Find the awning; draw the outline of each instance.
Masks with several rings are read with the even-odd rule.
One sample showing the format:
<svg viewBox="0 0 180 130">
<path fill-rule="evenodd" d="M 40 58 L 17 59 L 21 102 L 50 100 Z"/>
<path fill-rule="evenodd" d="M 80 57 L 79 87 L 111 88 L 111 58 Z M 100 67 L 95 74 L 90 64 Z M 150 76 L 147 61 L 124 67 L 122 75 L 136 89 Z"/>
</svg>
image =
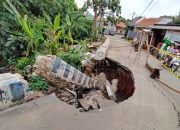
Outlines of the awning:
<svg viewBox="0 0 180 130">
<path fill-rule="evenodd" d="M 180 32 L 180 26 L 152 26 L 152 29 L 159 29 L 172 30 L 179 30 Z"/>
</svg>

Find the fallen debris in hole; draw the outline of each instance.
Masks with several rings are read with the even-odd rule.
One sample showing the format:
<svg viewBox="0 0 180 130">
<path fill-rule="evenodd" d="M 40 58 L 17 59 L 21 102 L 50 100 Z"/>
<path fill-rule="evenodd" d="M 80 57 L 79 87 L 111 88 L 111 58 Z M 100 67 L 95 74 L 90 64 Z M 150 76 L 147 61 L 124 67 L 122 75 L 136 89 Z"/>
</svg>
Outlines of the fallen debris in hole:
<svg viewBox="0 0 180 130">
<path fill-rule="evenodd" d="M 104 73 L 106 77 L 109 82 L 112 82 L 111 86 L 112 88 L 110 89 L 114 90 L 115 96 L 116 94 L 117 102 L 120 102 L 127 99 L 132 96 L 135 90 L 133 74 L 132 73 L 128 68 L 113 60 L 108 58 L 106 58 L 105 61 L 96 62 L 95 69 L 97 70 L 97 74 L 100 74 L 102 72 Z M 116 85 L 117 83 L 117 87 Z"/>
<path fill-rule="evenodd" d="M 35 74 L 39 75 L 45 78 L 49 83 L 57 88 L 56 94 L 59 99 L 71 105 L 76 105 L 74 106 L 80 110 L 78 111 L 88 111 L 98 109 L 100 109 L 99 101 L 106 98 L 114 100 L 115 102 L 119 102 L 124 100 L 128 98 L 133 95 L 135 87 L 134 86 L 134 81 L 132 73 L 129 69 L 114 61 L 110 59 L 105 59 L 105 61 L 97 61 L 94 68 L 91 65 L 86 68 L 85 74 L 76 69 L 68 64 L 64 61 L 55 56 L 49 55 L 47 56 L 38 56 L 34 65 L 35 69 Z M 92 74 L 92 70 L 93 68 L 96 73 Z"/>
<path fill-rule="evenodd" d="M 115 92 L 114 92 L 110 83 L 107 79 L 106 81 L 106 88 L 108 95 L 110 98 L 111 99 L 115 101 L 116 102 L 117 102 L 117 98 L 116 97 Z"/>
</svg>

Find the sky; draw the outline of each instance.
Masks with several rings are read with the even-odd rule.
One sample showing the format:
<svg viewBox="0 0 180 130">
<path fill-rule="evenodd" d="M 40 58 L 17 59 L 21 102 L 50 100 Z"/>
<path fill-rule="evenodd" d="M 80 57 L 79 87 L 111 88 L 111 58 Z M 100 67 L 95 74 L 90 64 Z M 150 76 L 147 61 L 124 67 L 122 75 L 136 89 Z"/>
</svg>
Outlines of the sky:
<svg viewBox="0 0 180 130">
<path fill-rule="evenodd" d="M 180 0 L 153 0 L 152 4 L 149 7 L 145 12 L 143 15 L 143 16 L 148 17 L 158 17 L 164 15 L 172 15 L 170 16 L 178 15 L 178 12 L 180 12 Z M 120 0 L 121 8 L 122 8 L 121 11 L 122 12 L 121 15 L 126 18 L 132 18 L 133 14 L 134 11 L 135 13 L 134 17 L 141 15 L 143 11 L 148 5 L 151 1 L 152 0 Z M 78 7 L 82 7 L 85 0 L 75 0 L 78 6 Z M 92 12 L 91 9 L 90 12 Z"/>
</svg>

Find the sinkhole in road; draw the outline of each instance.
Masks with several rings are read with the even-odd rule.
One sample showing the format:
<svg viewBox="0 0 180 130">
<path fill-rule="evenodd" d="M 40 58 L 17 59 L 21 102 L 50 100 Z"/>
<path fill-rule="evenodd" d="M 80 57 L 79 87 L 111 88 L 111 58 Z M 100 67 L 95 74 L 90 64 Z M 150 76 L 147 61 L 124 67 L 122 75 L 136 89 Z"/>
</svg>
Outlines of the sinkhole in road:
<svg viewBox="0 0 180 130">
<path fill-rule="evenodd" d="M 102 72 L 105 73 L 107 80 L 111 81 L 110 82 L 114 79 L 118 79 L 119 81 L 117 86 L 117 90 L 116 95 L 118 103 L 119 102 L 123 101 L 127 99 L 133 95 L 135 90 L 134 79 L 133 75 L 130 69 L 120 64 L 120 63 L 108 58 L 107 58 L 102 62 L 97 62 L 95 67 L 97 71 L 97 75 L 98 74 Z"/>
<path fill-rule="evenodd" d="M 67 103 L 68 104 L 73 105 L 81 112 L 85 112 L 98 109 L 101 110 L 102 107 L 107 105 L 103 105 L 103 103 L 108 103 L 103 99 L 111 99 L 119 103 L 129 98 L 133 95 L 135 90 L 134 79 L 133 75 L 130 69 L 120 64 L 120 63 L 108 58 L 104 59 L 106 60 L 100 61 L 95 61 L 95 66 L 92 67 L 94 68 L 88 69 L 86 68 L 81 71 L 86 74 L 89 69 L 92 74 L 92 80 L 93 78 L 96 80 L 92 81 L 92 82 L 94 86 L 90 87 L 90 88 L 75 84 L 73 84 L 69 82 L 61 80 L 53 80 L 54 85 L 57 86 L 61 85 L 63 86 L 58 88 L 56 94 L 59 99 Z M 115 80 L 119 82 L 116 84 L 117 88 L 116 91 L 113 90 L 113 98 L 109 95 L 107 87 L 107 83 L 108 81 L 112 88 L 113 84 L 113 80 Z M 50 79 L 55 79 L 53 78 L 47 78 Z"/>
</svg>

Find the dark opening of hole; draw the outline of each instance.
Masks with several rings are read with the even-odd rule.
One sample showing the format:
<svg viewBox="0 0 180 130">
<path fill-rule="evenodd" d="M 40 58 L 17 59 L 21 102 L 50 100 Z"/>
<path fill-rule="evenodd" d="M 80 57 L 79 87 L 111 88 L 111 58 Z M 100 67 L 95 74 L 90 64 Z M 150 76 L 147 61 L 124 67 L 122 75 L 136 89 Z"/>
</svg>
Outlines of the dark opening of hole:
<svg viewBox="0 0 180 130">
<path fill-rule="evenodd" d="M 97 62 L 95 67 L 97 74 L 100 74 L 101 72 L 105 73 L 106 77 L 110 82 L 114 79 L 118 79 L 119 80 L 117 88 L 118 88 L 117 92 L 116 93 L 117 101 L 120 102 L 125 100 L 132 96 L 135 90 L 134 82 L 134 78 L 132 73 L 131 70 L 117 62 L 111 59 L 107 58 L 106 57 L 105 61 L 101 62 Z"/>
</svg>

